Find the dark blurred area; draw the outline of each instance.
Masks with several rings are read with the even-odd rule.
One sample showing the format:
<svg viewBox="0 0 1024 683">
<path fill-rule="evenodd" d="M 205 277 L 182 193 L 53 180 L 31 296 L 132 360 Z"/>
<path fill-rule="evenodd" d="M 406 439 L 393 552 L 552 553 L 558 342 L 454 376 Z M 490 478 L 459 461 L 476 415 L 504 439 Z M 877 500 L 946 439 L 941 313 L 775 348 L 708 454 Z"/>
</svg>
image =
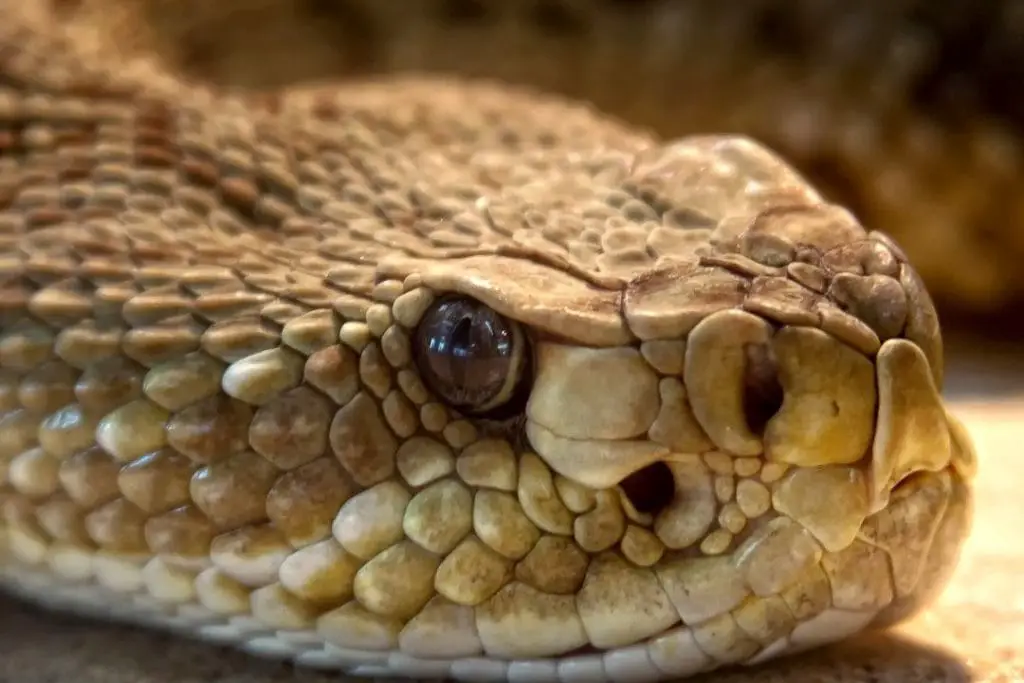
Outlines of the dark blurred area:
<svg viewBox="0 0 1024 683">
<path fill-rule="evenodd" d="M 769 145 L 795 164 L 831 199 L 851 208 L 868 227 L 891 233 L 903 247 L 930 287 L 947 329 L 962 335 L 1024 340 L 1024 89 L 1024 4 L 1010 0 L 790 0 L 407 0 L 390 3 L 364 0 L 55 0 L 69 20 L 96 22 L 108 44 L 127 54 L 155 51 L 162 61 L 188 78 L 222 86 L 261 90 L 306 82 L 400 72 L 425 72 L 489 78 L 538 88 L 593 102 L 601 110 L 669 138 L 693 133 L 746 133 Z"/>
</svg>

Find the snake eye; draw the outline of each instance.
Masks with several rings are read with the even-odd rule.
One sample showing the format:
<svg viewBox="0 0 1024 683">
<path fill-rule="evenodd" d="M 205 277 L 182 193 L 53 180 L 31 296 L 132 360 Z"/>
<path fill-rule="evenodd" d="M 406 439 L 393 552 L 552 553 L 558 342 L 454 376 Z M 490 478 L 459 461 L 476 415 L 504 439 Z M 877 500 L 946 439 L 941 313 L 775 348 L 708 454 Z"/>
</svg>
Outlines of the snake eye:
<svg viewBox="0 0 1024 683">
<path fill-rule="evenodd" d="M 488 413 L 504 406 L 518 395 L 528 363 L 527 340 L 519 326 L 478 301 L 463 297 L 441 299 L 426 311 L 415 332 L 415 352 L 420 371 L 429 388 L 456 409 L 475 414 Z"/>
</svg>

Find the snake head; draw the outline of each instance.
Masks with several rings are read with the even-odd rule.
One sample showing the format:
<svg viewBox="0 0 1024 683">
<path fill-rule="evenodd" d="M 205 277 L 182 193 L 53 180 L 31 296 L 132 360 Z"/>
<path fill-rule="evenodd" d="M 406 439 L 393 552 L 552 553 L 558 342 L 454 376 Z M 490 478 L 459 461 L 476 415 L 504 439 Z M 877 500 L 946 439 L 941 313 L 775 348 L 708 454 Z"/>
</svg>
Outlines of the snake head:
<svg viewBox="0 0 1024 683">
<path fill-rule="evenodd" d="M 966 483 L 975 468 L 970 438 L 941 403 L 942 349 L 937 317 L 925 288 L 899 248 L 883 235 L 866 232 L 849 212 L 819 199 L 762 150 L 745 141 L 697 139 L 634 163 L 622 184 L 662 212 L 661 221 L 609 229 L 590 256 L 570 239 L 541 250 L 535 241 L 427 262 L 396 257 L 380 270 L 416 286 L 394 302 L 411 308 L 413 358 L 427 389 L 474 427 L 456 460 L 456 469 L 473 489 L 473 532 L 460 568 L 498 566 L 491 584 L 473 579 L 474 598 L 438 590 L 475 608 L 477 632 L 489 654 L 510 658 L 559 656 L 590 646 L 613 658 L 639 647 L 653 664 L 668 673 L 798 649 L 912 612 L 941 586 L 953 565 L 970 518 Z M 679 179 L 700 158 L 724 177 L 705 185 L 736 188 L 717 216 L 693 187 L 678 190 Z M 471 579 L 448 573 L 455 584 Z"/>
<path fill-rule="evenodd" d="M 270 249 L 254 233 L 231 234 L 231 247 L 246 254 L 238 269 L 189 263 L 128 272 L 131 286 L 105 285 L 106 266 L 68 261 L 81 280 L 50 282 L 49 275 L 20 284 L 0 339 L 0 464 L 4 465 L 0 582 L 49 603 L 95 609 L 107 600 L 126 617 L 244 642 L 249 649 L 366 673 L 366 665 L 464 679 L 611 680 L 677 677 L 737 662 L 752 663 L 903 618 L 934 596 L 954 566 L 971 519 L 968 481 L 975 469 L 969 435 L 941 405 L 942 348 L 935 308 L 902 251 L 820 197 L 790 169 L 749 140 L 698 137 L 640 151 L 524 152 L 511 172 L 476 159 L 483 188 L 452 187 L 426 156 L 415 177 L 438 186 L 416 191 L 418 212 L 394 195 L 382 209 L 393 227 L 331 211 L 348 229 L 295 243 L 320 245 L 284 273 L 277 260 L 295 253 Z M 50 273 L 51 261 L 20 261 L 55 246 L 89 254 L 106 232 L 75 225 L 27 233 L 15 261 Z M 317 222 L 288 223 L 288 230 L 321 234 Z M 125 223 L 130 235 L 149 235 L 147 223 Z"/>
</svg>

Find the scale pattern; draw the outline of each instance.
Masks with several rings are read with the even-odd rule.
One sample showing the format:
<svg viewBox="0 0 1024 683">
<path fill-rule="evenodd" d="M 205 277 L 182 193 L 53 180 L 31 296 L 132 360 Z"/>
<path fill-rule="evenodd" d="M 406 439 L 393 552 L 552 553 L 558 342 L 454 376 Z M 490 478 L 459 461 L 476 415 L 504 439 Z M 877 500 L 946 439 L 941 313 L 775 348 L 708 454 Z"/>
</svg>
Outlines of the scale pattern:
<svg viewBox="0 0 1024 683">
<path fill-rule="evenodd" d="M 894 236 L 911 257 L 949 321 L 968 326 L 976 316 L 1018 311 L 1024 296 L 1018 265 L 1024 257 L 1024 206 L 1018 184 L 1024 170 L 1024 104 L 1017 85 L 1024 76 L 1024 11 L 1012 0 L 960 0 L 938 3 L 927 0 L 798 0 L 781 4 L 770 0 L 639 0 L 631 2 L 600 0 L 408 0 L 399 9 L 373 0 L 286 1 L 120 0 L 65 0 L 69 21 L 94 20 L 101 41 L 124 51 L 159 55 L 161 62 L 193 79 L 230 86 L 272 88 L 300 81 L 431 72 L 528 85 L 595 103 L 602 111 L 650 128 L 663 138 L 709 133 L 748 134 L 783 155 L 828 196 L 854 211 L 865 223 Z"/>
<path fill-rule="evenodd" d="M 445 676 L 464 680 L 639 681 L 685 676 L 732 664 L 752 664 L 901 620 L 931 600 L 947 581 L 969 529 L 975 459 L 969 436 L 942 404 L 942 341 L 935 309 L 920 277 L 898 245 L 822 196 L 774 153 L 745 137 L 703 135 L 664 143 L 566 101 L 495 86 L 416 79 L 294 88 L 263 95 L 233 95 L 188 85 L 148 61 L 113 60 L 82 36 L 57 32 L 36 3 L 0 2 L 0 586 L 44 605 L 161 627 L 268 656 L 361 675 Z M 518 324 L 531 344 L 530 399 L 516 419 L 497 424 L 459 413 L 432 393 L 418 371 L 415 329 L 441 297 L 470 297 Z"/>
</svg>

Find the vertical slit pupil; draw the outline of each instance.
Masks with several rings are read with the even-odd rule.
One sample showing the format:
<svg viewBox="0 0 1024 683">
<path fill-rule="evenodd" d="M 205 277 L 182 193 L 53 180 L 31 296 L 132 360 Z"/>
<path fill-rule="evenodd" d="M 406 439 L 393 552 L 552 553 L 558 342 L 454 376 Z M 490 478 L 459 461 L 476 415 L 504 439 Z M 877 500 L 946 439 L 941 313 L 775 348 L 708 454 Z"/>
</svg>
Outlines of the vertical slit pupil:
<svg viewBox="0 0 1024 683">
<path fill-rule="evenodd" d="M 472 343 L 472 332 L 473 322 L 471 316 L 464 316 L 458 322 L 454 328 L 451 335 L 451 343 L 453 350 L 464 352 L 468 350 Z"/>
</svg>

